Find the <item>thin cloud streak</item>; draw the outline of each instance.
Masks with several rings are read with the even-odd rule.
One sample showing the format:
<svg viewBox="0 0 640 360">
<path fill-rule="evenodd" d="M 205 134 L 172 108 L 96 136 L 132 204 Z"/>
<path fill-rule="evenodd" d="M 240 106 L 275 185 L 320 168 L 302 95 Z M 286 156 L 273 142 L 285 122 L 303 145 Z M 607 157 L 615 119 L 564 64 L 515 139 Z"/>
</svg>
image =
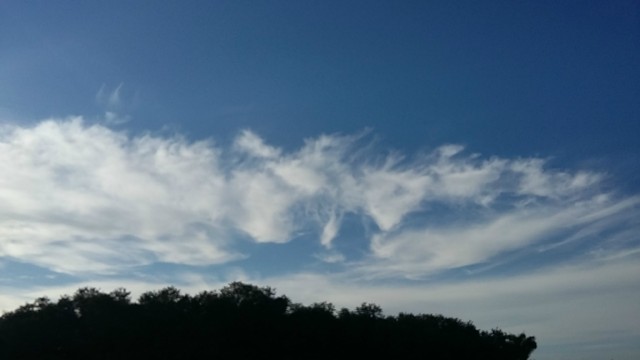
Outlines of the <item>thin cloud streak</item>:
<svg viewBox="0 0 640 360">
<path fill-rule="evenodd" d="M 95 100 L 99 105 L 103 106 L 109 110 L 116 110 L 123 105 L 123 101 L 121 93 L 121 90 L 124 84 L 125 83 L 120 83 L 116 88 L 111 91 L 107 90 L 106 84 L 103 84 L 98 91 L 95 96 Z"/>
<path fill-rule="evenodd" d="M 603 243 L 616 234 L 626 231 L 630 213 L 637 215 L 640 198 L 636 197 L 620 202 L 609 201 L 600 197 L 562 206 L 540 206 L 515 209 L 507 213 L 500 213 L 479 222 L 470 219 L 466 224 L 456 223 L 444 226 L 433 225 L 415 229 L 409 229 L 394 233 L 375 234 L 372 239 L 371 247 L 374 258 L 359 269 L 369 276 L 396 277 L 394 276 L 419 277 L 443 270 L 484 263 L 503 253 L 518 249 L 524 249 L 537 242 L 543 242 L 550 238 L 555 239 L 552 245 L 545 245 L 544 250 L 601 234 L 606 229 L 610 234 L 600 236 L 599 242 Z M 584 232 L 585 227 L 591 230 Z M 606 225 L 603 229 L 603 221 Z"/>
</svg>

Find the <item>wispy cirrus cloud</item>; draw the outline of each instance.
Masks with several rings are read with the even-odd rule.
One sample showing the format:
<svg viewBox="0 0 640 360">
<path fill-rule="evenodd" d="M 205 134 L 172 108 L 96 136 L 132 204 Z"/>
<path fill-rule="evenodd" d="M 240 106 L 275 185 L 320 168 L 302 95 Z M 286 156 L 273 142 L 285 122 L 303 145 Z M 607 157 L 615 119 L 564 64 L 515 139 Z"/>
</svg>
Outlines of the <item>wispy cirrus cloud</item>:
<svg viewBox="0 0 640 360">
<path fill-rule="evenodd" d="M 586 229 L 600 223 L 599 232 L 618 233 L 625 215 L 638 212 L 638 198 L 617 196 L 599 190 L 603 176 L 589 171 L 547 170 L 544 159 L 485 158 L 476 154 L 467 155 L 460 145 L 446 145 L 407 160 L 399 153 L 381 155 L 368 147 L 361 137 L 326 135 L 307 140 L 298 150 L 286 151 L 268 143 L 251 131 L 241 131 L 228 149 L 218 146 L 212 141 L 191 141 L 179 136 L 131 135 L 76 118 L 44 121 L 32 127 L 3 126 L 0 136 L 0 255 L 66 273 L 107 273 L 157 262 L 164 262 L 198 266 L 224 263 L 250 256 L 237 248 L 239 238 L 249 238 L 258 243 L 287 243 L 302 231 L 313 234 L 331 256 L 316 256 L 329 262 L 339 262 L 373 277 L 418 277 L 449 269 L 485 263 L 506 252 L 542 244 L 547 247 L 580 238 Z M 335 241 L 350 241 L 340 237 L 346 214 L 362 217 L 374 224 L 368 239 L 370 246 L 367 259 L 352 259 L 334 249 Z"/>
<path fill-rule="evenodd" d="M 97 103 L 109 109 L 113 110 L 117 109 L 123 105 L 123 101 L 121 92 L 124 84 L 120 83 L 117 87 L 110 91 L 107 88 L 106 84 L 102 84 L 95 97 Z"/>
<path fill-rule="evenodd" d="M 124 83 L 121 83 L 112 90 L 109 90 L 106 84 L 102 84 L 95 96 L 95 102 L 104 112 L 103 120 L 108 125 L 118 125 L 128 122 L 133 118 L 127 114 L 122 114 L 131 106 L 131 101 L 126 101 L 123 97 L 123 91 Z"/>
<path fill-rule="evenodd" d="M 480 219 L 469 219 L 465 222 L 455 222 L 447 225 L 429 224 L 416 228 L 402 230 L 395 233 L 384 233 L 373 235 L 371 248 L 374 257 L 363 266 L 362 271 L 370 276 L 391 277 L 395 276 L 418 277 L 444 270 L 485 263 L 489 262 L 501 254 L 520 249 L 525 249 L 534 254 L 552 247 L 565 245 L 569 242 L 587 239 L 592 241 L 597 234 L 601 237 L 595 241 L 602 243 L 616 235 L 628 231 L 629 213 L 637 215 L 640 198 L 635 197 L 619 202 L 598 195 L 595 199 L 589 199 L 561 206 L 557 204 L 547 205 L 524 206 L 507 212 L 499 212 Z M 606 234 L 602 227 L 595 229 L 606 221 Z M 540 247 L 528 248 L 536 244 Z M 592 230 L 584 231 L 587 227 Z"/>
</svg>

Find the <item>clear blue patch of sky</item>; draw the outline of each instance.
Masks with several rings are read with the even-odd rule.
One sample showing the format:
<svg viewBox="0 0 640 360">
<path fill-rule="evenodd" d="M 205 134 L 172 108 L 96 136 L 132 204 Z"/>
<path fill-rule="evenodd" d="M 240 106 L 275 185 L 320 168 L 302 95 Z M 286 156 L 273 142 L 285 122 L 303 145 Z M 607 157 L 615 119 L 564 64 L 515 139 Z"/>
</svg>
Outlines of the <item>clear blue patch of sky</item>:
<svg viewBox="0 0 640 360">
<path fill-rule="evenodd" d="M 0 260 L 0 285 L 15 287 L 50 286 L 61 285 L 71 283 L 77 280 L 77 278 L 67 274 L 55 272 L 49 269 L 32 264 L 19 261 L 3 256 Z"/>
<path fill-rule="evenodd" d="M 332 243 L 332 249 L 344 255 L 346 260 L 352 262 L 356 262 L 365 259 L 370 253 L 369 249 L 371 236 L 378 231 L 377 225 L 369 218 L 360 214 L 347 213 L 343 215 L 340 229 Z"/>
<path fill-rule="evenodd" d="M 139 97 L 130 129 L 153 130 L 172 123 L 193 137 L 214 135 L 225 138 L 239 128 L 250 127 L 277 144 L 297 146 L 300 139 L 324 132 L 354 132 L 370 126 L 392 143 L 410 150 L 444 142 L 463 142 L 476 151 L 500 155 L 555 155 L 569 162 L 598 157 L 630 157 L 640 150 L 635 137 L 640 131 L 640 67 L 640 31 L 637 1 L 529 2 L 374 2 L 278 1 L 260 4 L 245 1 L 189 2 L 30 3 L 11 1 L 2 4 L 0 22 L 1 106 L 37 117 L 95 113 L 94 95 L 104 83 L 114 88 L 119 84 Z"/>
<path fill-rule="evenodd" d="M 300 271 L 311 270 L 317 267 L 319 260 L 312 255 L 322 250 L 316 234 L 311 235 L 302 235 L 296 236 L 287 243 L 263 243 L 247 242 L 238 248 L 242 252 L 250 255 L 246 258 L 229 265 L 235 265 L 240 267 L 248 273 L 258 272 L 264 276 L 274 276 L 291 273 L 291 271 Z"/>
</svg>

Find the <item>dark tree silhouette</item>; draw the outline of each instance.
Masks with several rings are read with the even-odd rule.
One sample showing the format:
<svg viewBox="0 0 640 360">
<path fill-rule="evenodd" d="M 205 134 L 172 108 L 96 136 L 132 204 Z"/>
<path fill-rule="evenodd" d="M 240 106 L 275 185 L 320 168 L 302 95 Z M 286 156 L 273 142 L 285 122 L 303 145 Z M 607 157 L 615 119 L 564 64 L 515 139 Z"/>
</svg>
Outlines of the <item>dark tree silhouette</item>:
<svg viewBox="0 0 640 360">
<path fill-rule="evenodd" d="M 344 308 L 339 311 L 329 302 L 315 303 L 307 306 L 292 302 L 285 296 L 277 296 L 273 288 L 234 282 L 218 291 L 204 291 L 194 296 L 183 294 L 174 287 L 143 293 L 135 303 L 124 288 L 106 294 L 95 288 L 81 288 L 72 296 L 63 296 L 56 303 L 44 296 L 0 316 L 0 359 L 225 359 L 229 358 L 242 359 L 271 358 L 286 359 L 322 359 L 349 356 L 360 358 L 382 356 L 391 359 L 471 359 L 526 360 L 536 347 L 535 337 L 505 333 L 498 329 L 487 331 L 478 330 L 472 323 L 440 315 L 410 314 L 401 313 L 397 316 L 385 316 L 377 304 L 364 303 L 353 310 Z"/>
</svg>

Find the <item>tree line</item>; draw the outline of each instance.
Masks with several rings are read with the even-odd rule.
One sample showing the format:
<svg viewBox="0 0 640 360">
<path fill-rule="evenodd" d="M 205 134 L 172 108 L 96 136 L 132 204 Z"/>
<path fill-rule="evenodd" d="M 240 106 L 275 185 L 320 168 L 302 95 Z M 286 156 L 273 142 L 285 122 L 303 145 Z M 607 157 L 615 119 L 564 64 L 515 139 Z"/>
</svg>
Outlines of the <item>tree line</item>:
<svg viewBox="0 0 640 360">
<path fill-rule="evenodd" d="M 204 291 L 196 295 L 183 294 L 173 286 L 145 293 L 133 302 L 130 293 L 122 288 L 106 293 L 94 288 L 81 288 L 71 296 L 65 295 L 55 301 L 42 297 L 0 316 L 0 359 L 261 359 L 309 359 L 382 357 L 388 359 L 468 359 L 527 360 L 537 345 L 534 337 L 506 333 L 498 329 L 487 331 L 479 330 L 471 323 L 440 315 L 400 313 L 396 316 L 385 316 L 378 305 L 366 302 L 352 310 L 345 308 L 338 310 L 329 301 L 305 305 L 294 303 L 286 296 L 278 296 L 273 288 L 234 282 L 217 291 Z"/>
</svg>

